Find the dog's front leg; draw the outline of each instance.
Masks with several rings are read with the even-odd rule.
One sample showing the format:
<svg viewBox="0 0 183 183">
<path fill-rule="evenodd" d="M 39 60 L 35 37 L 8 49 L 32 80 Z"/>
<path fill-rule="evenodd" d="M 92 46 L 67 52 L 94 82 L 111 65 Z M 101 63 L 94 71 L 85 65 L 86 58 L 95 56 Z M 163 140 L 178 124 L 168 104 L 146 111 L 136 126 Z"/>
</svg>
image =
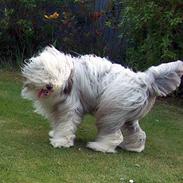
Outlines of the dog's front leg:
<svg viewBox="0 0 183 183">
<path fill-rule="evenodd" d="M 76 113 L 68 112 L 70 113 L 65 114 L 65 116 L 60 117 L 59 120 L 56 121 L 52 131 L 51 130 L 49 135 L 51 136 L 50 141 L 51 145 L 56 148 L 66 147 L 70 147 L 74 145 L 75 134 L 77 129 L 77 125 L 80 123 L 81 119 Z"/>
</svg>

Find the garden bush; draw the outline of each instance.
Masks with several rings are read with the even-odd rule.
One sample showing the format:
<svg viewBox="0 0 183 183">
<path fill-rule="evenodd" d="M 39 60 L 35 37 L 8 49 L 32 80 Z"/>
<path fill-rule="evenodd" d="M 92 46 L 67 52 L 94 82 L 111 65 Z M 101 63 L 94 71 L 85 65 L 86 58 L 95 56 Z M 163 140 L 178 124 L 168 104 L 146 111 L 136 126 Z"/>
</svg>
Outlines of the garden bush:
<svg viewBox="0 0 183 183">
<path fill-rule="evenodd" d="M 71 53 L 77 53 L 81 54 L 90 53 L 94 53 L 101 56 L 118 57 L 120 56 L 120 49 L 115 49 L 120 47 L 118 43 L 118 37 L 116 33 L 117 23 L 115 23 L 118 15 L 114 14 L 115 7 L 119 8 L 119 6 L 115 6 L 115 1 L 106 0 L 102 1 L 74 0 L 51 0 L 53 1 L 45 0 L 38 0 L 40 1 L 32 0 L 0 0 L 0 43 L 1 47 L 0 52 L 0 66 L 6 65 L 7 63 L 11 66 L 16 67 L 22 63 L 25 58 L 29 57 L 38 50 L 49 44 L 56 46 L 60 50 Z M 113 39 L 113 44 L 109 41 L 109 37 Z M 106 4 L 102 10 L 99 6 L 104 5 L 102 4 Z"/>
<path fill-rule="evenodd" d="M 167 62 L 172 61 L 178 59 L 183 59 L 183 0 L 144 0 L 140 1 L 126 0 L 121 1 L 123 8 L 121 12 L 121 21 L 119 25 L 121 34 L 119 36 L 126 40 L 125 62 L 133 68 L 143 70 L 150 66 L 159 64 L 163 62 Z"/>
<path fill-rule="evenodd" d="M 80 54 L 93 53 L 102 56 L 109 57 L 112 61 L 116 61 L 129 66 L 134 69 L 143 70 L 152 65 L 156 65 L 162 62 L 167 62 L 178 59 L 183 57 L 183 3 L 181 0 L 162 0 L 158 1 L 147 0 L 143 1 L 121 0 L 120 1 L 114 0 L 53 0 L 52 1 L 46 0 L 0 0 L 0 61 L 1 67 L 8 63 L 13 66 L 20 65 L 25 58 L 29 57 L 38 50 L 49 44 L 52 44 L 62 51 L 72 53 L 76 52 Z"/>
<path fill-rule="evenodd" d="M 126 65 L 136 70 L 144 70 L 150 66 L 179 59 L 183 59 L 183 4 L 182 0 L 145 0 L 141 1 L 125 0 L 61 0 L 38 0 L 0 0 L 0 67 L 6 65 L 17 68 L 17 66 L 22 64 L 23 60 L 47 45 L 52 44 L 62 51 L 73 54 L 84 54 L 93 53 L 102 56 L 109 57 L 110 60 Z M 178 93 L 182 95 L 181 89 Z"/>
</svg>

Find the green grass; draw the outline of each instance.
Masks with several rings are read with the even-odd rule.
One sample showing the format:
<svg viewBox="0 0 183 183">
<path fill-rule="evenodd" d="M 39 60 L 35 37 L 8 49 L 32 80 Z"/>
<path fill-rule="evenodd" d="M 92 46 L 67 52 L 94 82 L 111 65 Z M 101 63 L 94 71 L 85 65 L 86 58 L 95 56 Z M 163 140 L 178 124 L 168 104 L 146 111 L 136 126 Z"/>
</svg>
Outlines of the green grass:
<svg viewBox="0 0 183 183">
<path fill-rule="evenodd" d="M 96 132 L 94 123 L 95 119 L 89 116 L 87 116 L 78 131 L 75 147 L 68 149 L 55 149 L 49 144 L 48 135 L 49 127 L 48 122 L 38 115 L 33 112 L 31 103 L 25 100 L 21 99 L 20 95 L 21 87 L 21 79 L 19 75 L 15 73 L 1 72 L 0 75 L 0 182 L 3 183 L 91 183 L 127 183 L 132 178 L 137 183 L 183 183 L 183 103 L 174 101 L 158 101 L 153 110 L 140 122 L 147 135 L 146 150 L 142 153 L 130 153 L 119 149 L 117 154 L 106 154 L 95 152 L 85 148 L 86 143 L 94 139 Z"/>
</svg>

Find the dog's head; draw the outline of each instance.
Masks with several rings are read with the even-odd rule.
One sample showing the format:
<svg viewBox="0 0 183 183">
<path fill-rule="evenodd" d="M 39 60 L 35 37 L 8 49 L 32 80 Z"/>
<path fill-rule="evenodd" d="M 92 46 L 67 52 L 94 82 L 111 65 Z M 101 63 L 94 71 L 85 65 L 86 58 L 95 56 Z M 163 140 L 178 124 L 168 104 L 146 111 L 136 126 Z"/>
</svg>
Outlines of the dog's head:
<svg viewBox="0 0 183 183">
<path fill-rule="evenodd" d="M 22 97 L 27 98 L 25 99 L 35 100 L 44 97 L 48 97 L 55 94 L 66 86 L 70 77 L 72 73 L 73 68 L 73 64 L 71 60 L 71 56 L 67 55 L 64 54 L 60 52 L 53 47 L 47 47 L 37 56 L 33 57 L 26 63 L 22 69 L 22 74 L 25 79 L 24 84 L 24 86 L 22 90 Z"/>
</svg>

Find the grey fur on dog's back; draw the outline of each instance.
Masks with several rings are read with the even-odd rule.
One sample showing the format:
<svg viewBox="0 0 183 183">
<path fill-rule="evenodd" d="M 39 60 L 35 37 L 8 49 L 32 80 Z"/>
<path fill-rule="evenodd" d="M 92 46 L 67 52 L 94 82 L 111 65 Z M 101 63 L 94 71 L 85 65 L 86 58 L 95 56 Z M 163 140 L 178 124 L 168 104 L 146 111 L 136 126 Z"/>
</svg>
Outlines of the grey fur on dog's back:
<svg viewBox="0 0 183 183">
<path fill-rule="evenodd" d="M 118 129 L 122 126 L 124 122 L 133 121 L 137 120 L 143 117 L 152 107 L 154 103 L 156 96 L 165 96 L 176 89 L 180 84 L 181 79 L 180 78 L 183 74 L 183 62 L 180 61 L 170 63 L 161 65 L 156 67 L 152 67 L 142 74 L 141 72 L 135 73 L 129 70 L 128 74 L 121 73 L 107 88 L 103 95 L 96 115 L 98 120 L 97 124 L 99 128 L 102 128 L 109 132 L 109 131 Z"/>
</svg>

